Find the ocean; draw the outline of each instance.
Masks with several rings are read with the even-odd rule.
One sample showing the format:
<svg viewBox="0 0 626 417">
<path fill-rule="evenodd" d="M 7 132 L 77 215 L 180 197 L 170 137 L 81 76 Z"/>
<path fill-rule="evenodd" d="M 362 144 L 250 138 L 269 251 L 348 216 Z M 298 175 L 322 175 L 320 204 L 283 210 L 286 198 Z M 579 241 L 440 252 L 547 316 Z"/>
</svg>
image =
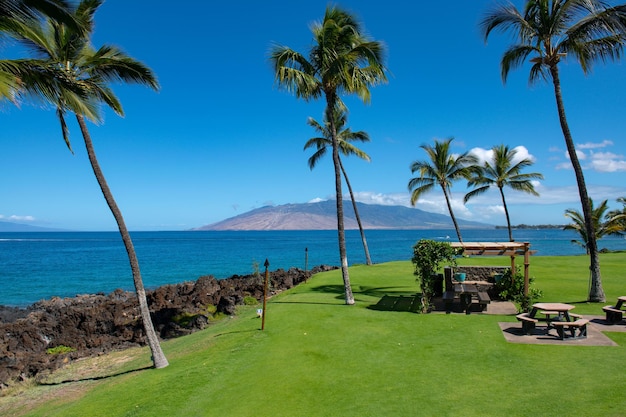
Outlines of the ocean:
<svg viewBox="0 0 626 417">
<path fill-rule="evenodd" d="M 304 269 L 323 264 L 339 265 L 337 231 L 169 231 L 165 232 L 130 232 L 138 255 L 145 288 L 150 289 L 163 285 L 195 280 L 201 276 L 212 275 L 218 279 L 264 271 L 265 259 L 269 261 L 269 270 L 296 268 Z M 27 306 L 37 301 L 55 296 L 64 297 L 100 292 L 109 293 L 116 289 L 133 290 L 132 276 L 124 247 L 118 232 L 30 232 L 26 233 L 0 233 L 0 305 L 13 306 Z M 366 230 L 366 236 L 373 263 L 411 259 L 413 245 L 422 238 L 456 242 L 456 232 L 452 230 Z M 536 256 L 585 254 L 580 247 L 570 242 L 578 237 L 574 232 L 557 229 L 514 230 L 515 241 L 531 243 L 531 249 L 537 251 Z M 508 241 L 507 229 L 462 230 L 464 241 Z M 358 230 L 346 230 L 348 259 L 350 265 L 366 263 Z M 619 237 L 607 237 L 599 240 L 599 247 L 614 250 L 626 250 L 626 239 Z"/>
</svg>

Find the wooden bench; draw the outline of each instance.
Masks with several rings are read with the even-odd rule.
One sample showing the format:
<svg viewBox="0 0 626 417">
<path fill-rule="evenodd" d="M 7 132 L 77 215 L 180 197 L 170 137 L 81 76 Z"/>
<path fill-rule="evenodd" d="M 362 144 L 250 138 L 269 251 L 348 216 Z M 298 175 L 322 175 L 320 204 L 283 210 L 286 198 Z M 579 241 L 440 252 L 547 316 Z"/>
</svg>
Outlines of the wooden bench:
<svg viewBox="0 0 626 417">
<path fill-rule="evenodd" d="M 476 295 L 475 300 L 473 297 L 472 302 L 472 304 L 478 304 L 481 311 L 484 311 L 487 307 L 488 304 L 490 304 L 491 300 L 487 292 L 478 292 Z"/>
<path fill-rule="evenodd" d="M 522 330 L 524 334 L 526 334 L 530 335 L 535 328 L 536 323 L 538 323 L 538 320 L 529 316 L 528 313 L 523 313 L 516 315 L 517 320 L 522 322 Z"/>
<path fill-rule="evenodd" d="M 558 317 L 561 313 L 557 311 L 540 311 L 540 314 L 545 315 L 546 317 L 545 321 L 550 322 L 551 320 L 551 316 L 556 316 Z"/>
<path fill-rule="evenodd" d="M 603 309 L 606 315 L 606 320 L 609 324 L 613 324 L 621 322 L 623 319 L 623 310 L 618 309 L 613 306 L 604 306 Z"/>
<path fill-rule="evenodd" d="M 575 339 L 587 337 L 587 325 L 590 320 L 584 319 L 579 319 L 572 322 L 561 321 L 563 322 L 555 321 L 551 323 L 556 329 L 561 340 L 565 340 L 565 327 L 572 332 L 570 338 L 575 338 Z"/>
<path fill-rule="evenodd" d="M 491 300 L 487 292 L 479 292 L 477 295 L 478 300 L 479 304 L 484 305 L 489 304 Z"/>
</svg>

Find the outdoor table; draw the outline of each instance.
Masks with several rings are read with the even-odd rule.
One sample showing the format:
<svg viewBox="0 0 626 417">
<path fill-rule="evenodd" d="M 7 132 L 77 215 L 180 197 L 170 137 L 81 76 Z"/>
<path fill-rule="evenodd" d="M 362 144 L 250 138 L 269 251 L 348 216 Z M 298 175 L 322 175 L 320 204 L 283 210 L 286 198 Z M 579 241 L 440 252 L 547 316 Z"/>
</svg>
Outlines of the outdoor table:
<svg viewBox="0 0 626 417">
<path fill-rule="evenodd" d="M 532 306 L 532 310 L 529 315 L 529 317 L 534 318 L 539 311 L 542 311 L 553 314 L 557 312 L 558 316 L 556 319 L 551 319 L 548 314 L 548 317 L 546 320 L 549 326 L 550 322 L 555 320 L 572 322 L 569 311 L 575 308 L 575 306 L 569 304 L 559 303 L 537 303 Z"/>
<path fill-rule="evenodd" d="M 457 294 L 460 300 L 462 309 L 469 313 L 470 305 L 471 307 L 472 297 L 478 294 L 478 289 L 477 285 L 473 284 L 466 284 L 460 283 L 462 284 L 455 284 L 454 287 L 455 294 Z"/>
<path fill-rule="evenodd" d="M 625 301 L 626 303 L 626 296 L 619 296 L 618 299 L 617 303 L 615 307 L 617 309 L 622 309 L 622 306 Z"/>
</svg>

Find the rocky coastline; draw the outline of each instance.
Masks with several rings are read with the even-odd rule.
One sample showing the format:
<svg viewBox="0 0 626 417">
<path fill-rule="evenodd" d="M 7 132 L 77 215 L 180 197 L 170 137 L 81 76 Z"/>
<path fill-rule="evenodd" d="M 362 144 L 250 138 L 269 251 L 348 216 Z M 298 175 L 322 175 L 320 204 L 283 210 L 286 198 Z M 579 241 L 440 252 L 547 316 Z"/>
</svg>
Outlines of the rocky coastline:
<svg viewBox="0 0 626 417">
<path fill-rule="evenodd" d="M 20 308 L 0 306 L 0 389 L 8 387 L 15 382 L 51 372 L 73 359 L 97 355 L 134 346 L 143 346 L 146 342 L 135 293 L 117 290 L 107 295 L 103 294 L 80 295 L 70 298 L 54 298 L 38 302 L 26 308 Z M 244 275 L 218 280 L 211 276 L 203 276 L 195 281 L 163 286 L 146 293 L 154 327 L 163 340 L 186 335 L 206 327 L 212 317 L 220 315 L 235 315 L 237 305 L 243 305 L 247 297 L 252 297 L 261 303 L 263 295 L 263 274 Z M 322 265 L 307 271 L 295 268 L 270 272 L 270 296 L 302 283 L 314 273 L 336 268 Z M 66 352 L 59 354 L 50 354 L 50 348 L 68 348 Z"/>
</svg>

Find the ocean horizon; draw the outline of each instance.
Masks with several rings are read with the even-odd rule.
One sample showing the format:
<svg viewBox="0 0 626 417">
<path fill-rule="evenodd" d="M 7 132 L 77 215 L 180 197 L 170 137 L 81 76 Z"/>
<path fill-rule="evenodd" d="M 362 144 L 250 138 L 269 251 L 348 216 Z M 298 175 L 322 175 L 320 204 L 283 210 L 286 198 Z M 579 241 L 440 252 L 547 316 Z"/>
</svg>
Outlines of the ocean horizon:
<svg viewBox="0 0 626 417">
<path fill-rule="evenodd" d="M 130 232 L 138 256 L 145 288 L 150 289 L 164 285 L 197 280 L 200 276 L 211 275 L 218 279 L 264 271 L 264 261 L 268 259 L 270 271 L 293 268 L 308 269 L 320 265 L 340 265 L 336 230 L 317 230 L 313 231 L 192 231 Z M 0 232 L 0 276 L 3 288 L 0 294 L 0 305 L 24 307 L 41 300 L 56 297 L 71 297 L 81 294 L 109 293 L 117 289 L 134 291 L 132 275 L 125 250 L 119 232 Z M 453 242 L 458 241 L 454 229 L 430 230 L 365 230 L 372 262 L 377 263 L 411 259 L 412 247 L 419 239 L 430 239 Z M 516 229 L 513 234 L 516 241 L 530 243 L 537 256 L 568 255 L 584 255 L 584 250 L 570 241 L 578 237 L 574 232 L 557 229 Z M 463 241 L 499 242 L 508 240 L 507 229 L 462 229 Z M 346 241 L 349 265 L 364 264 L 366 260 L 358 230 L 346 230 Z M 626 239 L 619 237 L 605 237 L 599 241 L 599 249 L 626 250 Z"/>
</svg>

